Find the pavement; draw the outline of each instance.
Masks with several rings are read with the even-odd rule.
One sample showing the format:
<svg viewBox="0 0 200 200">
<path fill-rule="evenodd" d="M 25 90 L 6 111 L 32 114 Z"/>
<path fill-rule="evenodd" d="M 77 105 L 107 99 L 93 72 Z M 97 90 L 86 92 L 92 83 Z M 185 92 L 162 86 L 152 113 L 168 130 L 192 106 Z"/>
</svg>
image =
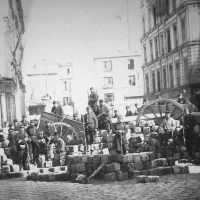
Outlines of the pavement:
<svg viewBox="0 0 200 200">
<path fill-rule="evenodd" d="M 0 180 L 0 199 L 3 200 L 41 200 L 54 200 L 58 199 L 79 200 L 93 199 L 98 200 L 118 200 L 116 199 L 127 200 L 135 199 L 144 200 L 151 199 L 155 200 L 159 199 L 164 200 L 174 200 L 172 199 L 181 200 L 189 200 L 193 199 L 200 200 L 200 174 L 185 174 L 169 175 L 160 177 L 160 181 L 157 183 L 150 183 L 136 184 L 136 180 L 127 180 L 120 182 L 117 181 L 113 182 L 107 182 L 96 180 L 92 180 L 90 184 L 86 184 L 84 185 L 75 183 L 63 182 L 39 182 L 27 181 L 23 178 L 4 180 Z"/>
</svg>

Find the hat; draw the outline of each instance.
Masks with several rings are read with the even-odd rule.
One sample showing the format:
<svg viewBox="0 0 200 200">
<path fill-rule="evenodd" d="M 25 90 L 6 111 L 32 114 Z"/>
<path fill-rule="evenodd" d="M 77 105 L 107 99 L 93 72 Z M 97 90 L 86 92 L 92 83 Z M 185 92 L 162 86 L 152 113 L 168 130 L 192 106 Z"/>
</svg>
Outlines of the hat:
<svg viewBox="0 0 200 200">
<path fill-rule="evenodd" d="M 47 121 L 46 119 L 45 123 L 49 123 L 48 119 Z"/>
<path fill-rule="evenodd" d="M 24 125 L 21 124 L 19 127 L 20 128 L 24 128 Z"/>
<path fill-rule="evenodd" d="M 166 110 L 165 113 L 170 113 L 170 111 L 168 110 Z"/>
<path fill-rule="evenodd" d="M 34 123 L 34 120 L 30 120 L 30 123 Z"/>
<path fill-rule="evenodd" d="M 57 102 L 54 100 L 53 103 L 54 104 Z"/>
<path fill-rule="evenodd" d="M 26 118 L 26 115 L 22 115 L 22 118 Z"/>
<path fill-rule="evenodd" d="M 39 120 L 35 118 L 34 121 L 39 121 Z"/>
<path fill-rule="evenodd" d="M 99 103 L 103 103 L 104 102 L 101 98 L 99 101 Z"/>
<path fill-rule="evenodd" d="M 13 122 L 18 122 L 18 120 L 16 119 L 14 119 Z"/>
<path fill-rule="evenodd" d="M 90 87 L 90 91 L 91 90 L 93 89 L 94 91 L 94 87 Z"/>
<path fill-rule="evenodd" d="M 73 114 L 73 117 L 77 117 L 77 114 Z"/>
</svg>

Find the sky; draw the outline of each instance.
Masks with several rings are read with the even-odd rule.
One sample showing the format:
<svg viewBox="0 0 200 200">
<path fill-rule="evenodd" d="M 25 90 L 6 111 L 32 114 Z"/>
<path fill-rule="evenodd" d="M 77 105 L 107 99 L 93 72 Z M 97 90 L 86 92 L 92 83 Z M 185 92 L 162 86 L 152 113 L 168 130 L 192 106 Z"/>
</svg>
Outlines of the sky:
<svg viewBox="0 0 200 200">
<path fill-rule="evenodd" d="M 23 73 L 26 79 L 26 74 L 29 73 L 31 66 L 41 63 L 43 58 L 50 61 L 48 62 L 58 62 L 64 59 L 68 62 L 74 62 L 79 72 L 80 78 L 91 77 L 88 81 L 88 85 L 91 85 L 93 74 L 93 57 L 114 56 L 121 52 L 125 53 L 129 51 L 128 45 L 127 0 L 22 0 L 22 4 L 24 12 L 25 22 L 25 47 L 23 67 Z M 140 0 L 128 0 L 131 51 L 140 51 L 140 42 L 142 23 L 141 25 L 140 6 Z M 6 15 L 8 9 L 7 6 L 7 0 L 0 0 L 0 16 L 1 20 L 0 25 L 0 66 L 4 64 L 3 37 L 4 31 L 4 27 L 2 18 Z"/>
</svg>

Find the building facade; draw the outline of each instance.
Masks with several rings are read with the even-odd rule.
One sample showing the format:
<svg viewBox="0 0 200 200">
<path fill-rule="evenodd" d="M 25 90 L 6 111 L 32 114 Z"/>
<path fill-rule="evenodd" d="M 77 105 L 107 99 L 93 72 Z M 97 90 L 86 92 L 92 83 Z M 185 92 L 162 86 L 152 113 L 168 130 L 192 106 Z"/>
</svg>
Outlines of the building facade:
<svg viewBox="0 0 200 200">
<path fill-rule="evenodd" d="M 51 64 L 45 63 L 47 64 L 40 64 L 34 65 L 27 75 L 27 87 L 29 91 L 27 93 L 27 102 L 29 107 L 43 104 L 50 103 L 51 104 L 50 108 L 52 107 L 52 103 L 54 100 L 59 101 L 61 106 L 73 106 L 72 95 L 73 76 L 74 72 L 74 68 L 73 63 L 62 64 Z"/>
<path fill-rule="evenodd" d="M 23 50 L 24 52 L 23 38 L 25 31 L 23 12 L 21 0 L 8 0 L 8 16 L 4 17 L 5 27 L 5 48 L 4 46 L 5 52 L 5 66 L 1 66 L 0 77 L 0 126 L 2 126 L 4 121 L 11 122 L 15 119 L 13 118 L 21 119 L 21 115 L 25 113 L 25 86 L 23 83 L 22 73 L 23 63 Z"/>
<path fill-rule="evenodd" d="M 196 104 L 198 102 L 200 85 L 200 1 L 196 0 L 146 0 L 148 1 L 142 0 L 141 2 L 143 35 L 141 38 L 143 63 L 144 79 L 144 88 L 145 94 L 150 100 L 155 99 L 157 94 L 159 94 L 163 97 L 177 99 L 177 94 L 181 93 Z"/>
<path fill-rule="evenodd" d="M 94 62 L 96 71 L 96 78 L 97 82 L 96 87 L 99 97 L 107 103 L 112 102 L 122 104 L 127 103 L 127 104 L 131 103 L 133 104 L 137 103 L 141 104 L 143 97 L 143 77 L 141 65 L 141 55 L 125 55 L 110 57 L 94 58 Z"/>
</svg>

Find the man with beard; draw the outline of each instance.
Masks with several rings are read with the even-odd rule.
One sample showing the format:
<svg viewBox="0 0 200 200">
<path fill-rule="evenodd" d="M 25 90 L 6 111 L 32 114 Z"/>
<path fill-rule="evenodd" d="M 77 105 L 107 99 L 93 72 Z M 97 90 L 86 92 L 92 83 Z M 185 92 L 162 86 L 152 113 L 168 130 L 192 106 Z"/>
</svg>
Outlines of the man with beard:
<svg viewBox="0 0 200 200">
<path fill-rule="evenodd" d="M 94 113 L 95 113 L 96 117 L 98 114 L 97 112 L 98 108 L 97 104 L 99 97 L 97 93 L 96 93 L 94 88 L 92 86 L 90 89 L 91 93 L 89 97 L 89 100 L 88 105 L 92 108 Z"/>
<path fill-rule="evenodd" d="M 98 116 L 97 116 L 99 127 L 99 129 L 103 129 L 108 131 L 110 134 L 111 128 L 112 123 L 109 115 L 109 111 L 107 106 L 105 106 L 103 100 L 99 100 Z"/>
</svg>

